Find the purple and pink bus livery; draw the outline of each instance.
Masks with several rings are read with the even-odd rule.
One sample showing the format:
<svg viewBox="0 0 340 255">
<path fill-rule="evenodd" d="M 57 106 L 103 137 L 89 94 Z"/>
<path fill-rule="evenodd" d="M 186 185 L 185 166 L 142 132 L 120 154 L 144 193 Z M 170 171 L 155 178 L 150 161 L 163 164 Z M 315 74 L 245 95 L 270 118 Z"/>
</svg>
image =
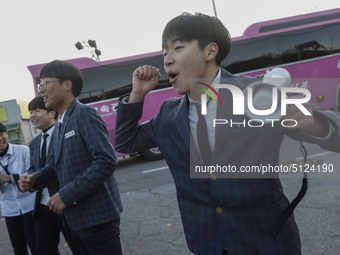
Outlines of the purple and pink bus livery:
<svg viewBox="0 0 340 255">
<path fill-rule="evenodd" d="M 340 8 L 257 23 L 250 26 L 246 29 L 243 35 L 232 39 L 232 48 L 230 54 L 222 63 L 222 67 L 232 73 L 253 76 L 264 73 L 267 68 L 279 66 L 288 70 L 292 78 L 298 78 L 301 83 L 292 85 L 306 88 L 310 90 L 312 96 L 311 101 L 320 107 L 330 109 L 340 109 Z M 162 52 L 159 51 L 147 54 L 98 62 L 89 58 L 70 59 L 66 60 L 81 69 L 84 77 L 84 84 L 82 92 L 78 99 L 82 102 L 96 108 L 106 122 L 112 144 L 114 144 L 115 117 L 118 98 L 122 95 L 131 91 L 132 73 L 140 65 L 153 65 L 160 69 L 162 77 L 160 82 L 156 89 L 148 94 L 145 101 L 141 123 L 156 115 L 161 104 L 165 99 L 181 96 L 175 93 L 164 70 Z M 39 81 L 39 74 L 44 64 L 28 66 L 33 78 L 35 92 L 37 95 L 36 86 Z M 148 159 L 158 159 L 162 156 L 157 149 L 141 152 Z M 125 155 L 117 152 L 117 157 Z"/>
</svg>

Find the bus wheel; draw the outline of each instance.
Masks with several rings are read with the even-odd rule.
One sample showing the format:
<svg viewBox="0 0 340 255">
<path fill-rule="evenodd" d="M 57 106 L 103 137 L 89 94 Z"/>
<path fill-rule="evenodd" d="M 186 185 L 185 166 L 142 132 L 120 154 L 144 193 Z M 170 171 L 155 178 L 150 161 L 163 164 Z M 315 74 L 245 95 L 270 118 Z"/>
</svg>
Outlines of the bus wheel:
<svg viewBox="0 0 340 255">
<path fill-rule="evenodd" d="M 148 160 L 153 160 L 151 161 L 163 159 L 163 156 L 161 152 L 158 147 L 154 147 L 154 148 L 149 149 L 141 152 L 141 155 Z"/>
</svg>

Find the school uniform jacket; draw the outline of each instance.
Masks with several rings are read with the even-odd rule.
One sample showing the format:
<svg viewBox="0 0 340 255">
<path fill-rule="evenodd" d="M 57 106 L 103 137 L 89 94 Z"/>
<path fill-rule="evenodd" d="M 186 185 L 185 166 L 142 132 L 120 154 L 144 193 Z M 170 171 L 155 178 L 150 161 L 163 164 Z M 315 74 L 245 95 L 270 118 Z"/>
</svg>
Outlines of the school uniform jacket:
<svg viewBox="0 0 340 255">
<path fill-rule="evenodd" d="M 118 151 L 128 153 L 140 151 L 157 146 L 161 151 L 169 167 L 175 183 L 178 203 L 188 247 L 194 254 L 209 255 L 222 254 L 224 247 L 229 255 L 298 255 L 301 249 L 299 233 L 293 214 L 288 219 L 279 233 L 276 237 L 270 236 L 269 230 L 281 212 L 288 206 L 289 202 L 283 192 L 281 184 L 278 178 L 265 179 L 261 178 L 190 178 L 190 158 L 192 163 L 199 163 L 197 154 L 190 144 L 190 132 L 188 114 L 188 97 L 174 98 L 166 100 L 162 105 L 157 115 L 149 121 L 139 126 L 138 122 L 142 114 L 143 103 L 126 104 L 121 101 L 126 95 L 120 98 L 116 123 L 115 146 Z M 279 165 L 279 151 L 285 130 L 281 127 L 272 128 L 267 125 L 261 128 L 237 127 L 216 127 L 216 142 L 211 165 L 249 166 L 263 164 Z M 315 114 L 320 114 L 330 122 L 334 132 L 326 139 L 319 139 L 292 133 L 295 138 L 318 143 L 321 147 L 335 151 L 340 151 L 339 114 L 330 111 L 316 110 Z M 220 93 L 224 106 L 217 110 L 217 118 L 226 119 L 232 119 L 232 97 L 230 93 Z M 222 69 L 222 78 L 230 78 L 235 77 Z M 243 85 L 238 83 L 236 78 L 235 83 L 243 90 Z"/>
<path fill-rule="evenodd" d="M 53 138 L 53 150 L 46 167 L 35 173 L 36 179 L 36 186 L 39 187 L 46 185 L 54 175 L 53 172 L 57 174 L 59 185 L 59 193 L 62 200 L 67 207 L 63 212 L 63 214 L 70 228 L 75 231 L 85 228 L 105 223 L 114 220 L 118 220 L 122 211 L 122 206 L 116 181 L 113 173 L 117 166 L 117 162 L 113 147 L 110 142 L 105 123 L 97 111 L 92 107 L 81 104 L 75 99 L 71 103 L 67 109 L 64 117 L 61 130 L 59 130 L 59 126 L 54 129 Z"/>
<path fill-rule="evenodd" d="M 42 133 L 41 133 L 34 138 L 33 138 L 29 144 L 30 152 L 30 167 L 28 171 L 28 173 L 33 173 L 39 169 L 40 158 L 41 150 L 41 141 Z M 56 174 L 55 173 L 54 178 L 51 178 L 51 181 L 43 188 L 47 187 L 50 196 L 52 196 L 57 192 L 59 188 L 58 186 L 58 182 Z M 41 198 L 42 189 L 40 189 L 36 191 L 37 193 L 34 205 L 33 212 L 33 216 L 34 218 L 37 212 L 37 206 L 40 204 Z M 47 154 L 46 158 L 48 159 L 50 157 L 53 145 L 50 143 L 51 146 L 48 147 Z M 51 141 L 53 141 L 53 136 L 52 134 Z"/>
</svg>

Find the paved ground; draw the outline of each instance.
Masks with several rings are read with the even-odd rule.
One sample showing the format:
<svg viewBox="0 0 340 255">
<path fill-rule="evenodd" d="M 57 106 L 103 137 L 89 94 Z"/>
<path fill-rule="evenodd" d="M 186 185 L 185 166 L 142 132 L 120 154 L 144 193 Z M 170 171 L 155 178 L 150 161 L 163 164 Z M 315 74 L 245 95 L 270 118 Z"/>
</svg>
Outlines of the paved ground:
<svg viewBox="0 0 340 255">
<path fill-rule="evenodd" d="M 128 173 L 127 169 L 123 170 L 118 169 L 116 175 L 121 188 L 121 194 L 124 207 L 124 212 L 122 215 L 121 236 L 124 255 L 187 255 L 191 254 L 187 249 L 183 232 L 176 200 L 175 188 L 172 182 L 170 174 L 168 170 L 154 172 L 159 174 L 147 177 L 156 184 L 149 188 L 128 189 L 129 185 L 136 185 L 141 180 L 136 180 L 134 184 L 128 183 L 124 183 L 124 179 L 123 175 Z M 295 216 L 300 230 L 302 241 L 302 255 L 331 255 L 340 254 L 340 178 L 315 179 L 311 178 L 308 193 L 295 211 Z M 5 223 L 1 218 L 0 223 L 0 255 L 7 255 L 13 254 L 11 246 L 8 238 Z M 291 199 L 295 196 L 300 188 L 301 183 L 301 179 L 283 179 L 282 182 L 287 195 Z M 339 171 L 340 161 L 339 154 L 331 154 L 322 155 L 321 159 L 325 162 L 331 163 L 337 166 L 336 171 Z M 63 239 L 60 244 L 61 255 L 72 254 Z M 166 184 L 157 185 L 160 175 L 169 180 Z M 131 166 L 134 170 L 137 166 Z"/>
</svg>

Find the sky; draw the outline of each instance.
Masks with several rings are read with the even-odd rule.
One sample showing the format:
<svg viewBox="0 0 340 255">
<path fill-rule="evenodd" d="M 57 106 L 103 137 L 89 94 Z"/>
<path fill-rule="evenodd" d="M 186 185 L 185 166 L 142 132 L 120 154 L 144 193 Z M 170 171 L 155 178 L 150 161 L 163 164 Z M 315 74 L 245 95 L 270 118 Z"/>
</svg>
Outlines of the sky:
<svg viewBox="0 0 340 255">
<path fill-rule="evenodd" d="M 90 51 L 86 48 L 80 51 L 76 49 L 75 44 L 79 41 L 96 40 L 97 47 L 101 52 L 100 61 L 152 52 L 161 50 L 161 34 L 168 21 L 184 12 L 194 13 L 199 12 L 214 16 L 213 0 L 173 0 L 169 1 L 159 0 L 98 0 L 94 1 L 84 0 L 14 0 L 0 2 L 0 47 L 1 51 L 0 72 L 0 102 L 15 99 L 21 99 L 29 101 L 34 97 L 33 79 L 26 66 L 50 62 L 56 59 L 63 60 L 82 57 L 91 57 Z M 329 0 L 319 0 L 315 1 L 297 0 L 276 1 L 270 0 L 215 0 L 217 16 L 228 29 L 232 37 L 241 36 L 244 30 L 251 24 L 257 22 L 340 7 L 339 1 Z"/>
</svg>

